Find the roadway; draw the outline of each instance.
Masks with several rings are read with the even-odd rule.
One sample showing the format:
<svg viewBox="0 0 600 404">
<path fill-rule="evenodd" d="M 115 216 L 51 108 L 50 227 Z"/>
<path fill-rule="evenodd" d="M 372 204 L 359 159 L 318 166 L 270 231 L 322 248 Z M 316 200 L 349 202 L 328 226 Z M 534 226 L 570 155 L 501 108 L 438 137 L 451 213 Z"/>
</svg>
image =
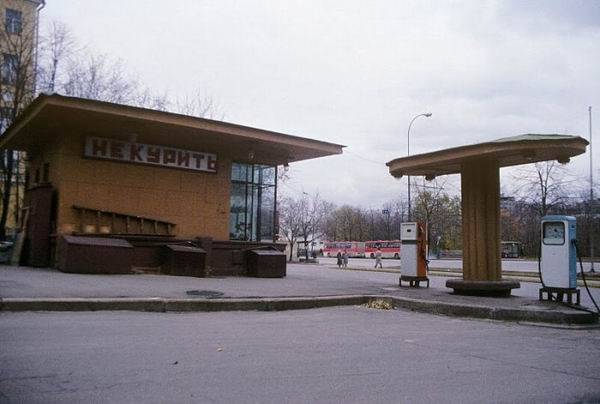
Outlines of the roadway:
<svg viewBox="0 0 600 404">
<path fill-rule="evenodd" d="M 514 259 L 502 259 L 502 269 L 508 271 L 538 272 L 538 264 L 537 260 Z M 429 262 L 430 269 L 462 269 L 462 259 L 434 259 Z M 355 268 L 369 268 L 374 266 L 375 260 L 368 258 L 349 258 L 349 266 Z M 383 259 L 383 268 L 400 269 L 400 259 Z M 336 258 L 319 257 L 319 262 L 328 265 L 336 265 Z M 591 264 L 588 262 L 583 262 L 584 271 L 589 272 Z M 600 263 L 594 262 L 595 272 L 600 272 Z M 579 273 L 579 264 L 578 271 Z"/>
<path fill-rule="evenodd" d="M 358 306 L 275 312 L 167 313 L 112 312 L 80 313 L 0 313 L 0 402 L 110 402 L 303 403 L 307 402 L 342 403 L 537 402 L 552 403 L 600 401 L 600 335 L 597 330 L 569 330 L 439 316 L 400 310 L 376 310 Z"/>
</svg>

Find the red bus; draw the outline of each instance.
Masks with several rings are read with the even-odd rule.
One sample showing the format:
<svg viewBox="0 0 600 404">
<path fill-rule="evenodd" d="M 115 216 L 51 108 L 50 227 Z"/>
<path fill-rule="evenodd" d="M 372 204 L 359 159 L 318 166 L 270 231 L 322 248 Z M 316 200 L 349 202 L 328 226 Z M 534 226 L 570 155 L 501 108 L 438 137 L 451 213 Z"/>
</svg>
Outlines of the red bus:
<svg viewBox="0 0 600 404">
<path fill-rule="evenodd" d="M 377 248 L 381 248 L 380 249 L 382 253 L 382 258 L 393 258 L 397 259 L 400 258 L 400 247 L 401 243 L 400 240 L 379 240 L 375 241 L 365 241 L 365 256 L 367 257 L 374 258 Z"/>
<path fill-rule="evenodd" d="M 330 242 L 324 242 L 323 255 L 327 257 L 336 257 L 339 251 L 342 254 L 345 249 L 349 257 L 356 258 L 365 258 L 365 242 L 347 241 L 332 241 Z"/>
</svg>

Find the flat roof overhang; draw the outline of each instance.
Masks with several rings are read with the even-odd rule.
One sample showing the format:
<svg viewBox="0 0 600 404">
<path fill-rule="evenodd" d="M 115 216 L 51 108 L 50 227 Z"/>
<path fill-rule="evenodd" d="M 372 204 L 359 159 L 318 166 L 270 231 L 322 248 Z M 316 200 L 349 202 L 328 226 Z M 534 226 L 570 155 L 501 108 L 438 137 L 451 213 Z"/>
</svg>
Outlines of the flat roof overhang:
<svg viewBox="0 0 600 404">
<path fill-rule="evenodd" d="M 588 141 L 578 136 L 550 134 L 527 134 L 511 137 L 503 138 L 493 141 L 447 149 L 439 151 L 394 159 L 385 164 L 389 167 L 389 173 L 395 177 L 401 177 L 405 175 L 416 176 L 424 176 L 430 179 L 437 176 L 460 173 L 463 163 L 476 160 L 496 160 L 500 167 L 512 166 L 550 160 L 557 160 L 562 163 L 568 162 L 571 157 L 585 153 Z"/>
<path fill-rule="evenodd" d="M 99 101 L 53 94 L 38 96 L 20 115 L 0 139 L 0 149 L 31 151 L 42 148 L 64 133 L 77 133 L 88 136 L 108 137 L 128 141 L 135 134 L 140 142 L 209 152 L 216 151 L 221 152 L 225 148 L 234 159 L 264 164 L 278 165 L 342 153 L 343 145 L 326 142 L 219 121 L 167 112 Z"/>
</svg>

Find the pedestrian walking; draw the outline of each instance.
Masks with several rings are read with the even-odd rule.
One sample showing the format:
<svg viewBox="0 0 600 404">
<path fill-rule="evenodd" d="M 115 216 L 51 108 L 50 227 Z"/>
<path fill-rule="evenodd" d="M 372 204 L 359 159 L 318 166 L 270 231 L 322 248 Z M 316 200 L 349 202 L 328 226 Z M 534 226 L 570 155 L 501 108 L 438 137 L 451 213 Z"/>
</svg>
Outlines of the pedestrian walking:
<svg viewBox="0 0 600 404">
<path fill-rule="evenodd" d="M 380 249 L 378 247 L 375 253 L 375 255 L 376 262 L 375 263 L 375 267 L 376 269 L 379 265 L 379 268 L 382 268 L 382 253 Z"/>
<path fill-rule="evenodd" d="M 338 251 L 337 256 L 337 265 L 340 270 L 343 264 L 342 255 L 340 251 Z"/>
<path fill-rule="evenodd" d="M 348 262 L 348 254 L 346 250 L 345 249 L 342 255 L 343 263 L 343 267 L 346 268 L 347 268 Z"/>
</svg>

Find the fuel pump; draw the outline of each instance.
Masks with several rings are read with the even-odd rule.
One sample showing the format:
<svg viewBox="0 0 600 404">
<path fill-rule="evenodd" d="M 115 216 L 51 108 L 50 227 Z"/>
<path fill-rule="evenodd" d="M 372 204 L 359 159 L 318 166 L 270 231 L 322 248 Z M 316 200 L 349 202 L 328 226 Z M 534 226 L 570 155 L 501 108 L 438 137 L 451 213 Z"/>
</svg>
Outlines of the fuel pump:
<svg viewBox="0 0 600 404">
<path fill-rule="evenodd" d="M 429 288 L 429 280 L 427 276 L 427 266 L 428 262 L 426 258 L 426 233 L 423 223 L 417 222 L 407 222 L 401 224 L 401 247 L 400 251 L 401 263 L 401 275 L 399 281 L 399 286 L 402 286 L 402 281 L 408 281 L 410 287 L 419 287 L 421 281 L 425 281 Z"/>
<path fill-rule="evenodd" d="M 553 300 L 556 293 L 556 300 L 561 301 L 566 294 L 568 303 L 572 303 L 572 298 L 575 294 L 577 304 L 580 305 L 580 292 L 577 286 L 576 261 L 577 257 L 576 242 L 576 219 L 571 216 L 552 215 L 543 217 L 541 221 L 541 244 L 539 269 L 542 286 L 539 291 L 539 299 L 543 300 L 544 292 L 549 300 Z"/>
</svg>

